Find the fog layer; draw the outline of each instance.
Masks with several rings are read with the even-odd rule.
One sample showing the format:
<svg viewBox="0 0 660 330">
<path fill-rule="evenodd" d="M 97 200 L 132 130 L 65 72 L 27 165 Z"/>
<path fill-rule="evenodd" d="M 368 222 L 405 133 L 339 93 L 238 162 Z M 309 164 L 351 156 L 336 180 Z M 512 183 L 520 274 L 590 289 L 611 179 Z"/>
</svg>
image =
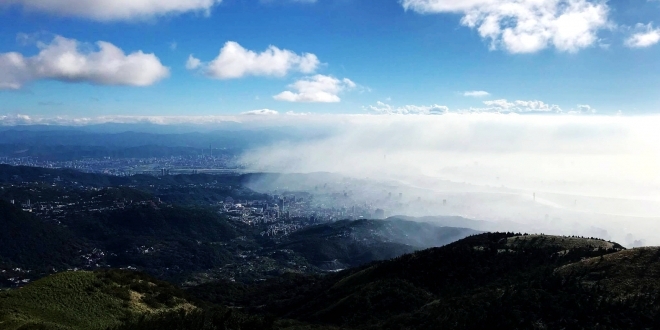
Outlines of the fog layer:
<svg viewBox="0 0 660 330">
<path fill-rule="evenodd" d="M 332 133 L 325 137 L 312 140 L 280 143 L 250 151 L 243 155 L 242 161 L 253 171 L 288 173 L 331 172 L 366 182 L 395 184 L 395 190 L 410 201 L 404 209 L 387 210 L 390 215 L 400 212 L 413 216 L 457 215 L 488 221 L 490 227 L 501 230 L 519 230 L 560 234 L 594 236 L 616 240 L 625 245 L 660 244 L 660 142 L 660 116 L 632 117 L 614 116 L 466 114 L 446 114 L 441 116 L 371 115 L 297 116 L 294 125 L 329 128 Z M 374 189 L 362 193 L 383 194 L 382 188 Z"/>
</svg>

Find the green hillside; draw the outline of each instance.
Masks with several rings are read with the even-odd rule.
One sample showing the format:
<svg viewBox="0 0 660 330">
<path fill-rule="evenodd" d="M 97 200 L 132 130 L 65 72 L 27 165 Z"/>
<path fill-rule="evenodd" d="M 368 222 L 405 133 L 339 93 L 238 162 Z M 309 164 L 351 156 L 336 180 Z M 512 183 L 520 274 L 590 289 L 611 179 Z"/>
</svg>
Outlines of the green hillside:
<svg viewBox="0 0 660 330">
<path fill-rule="evenodd" d="M 0 328 L 9 330 L 18 329 L 68 329 L 102 329 L 119 324 L 124 320 L 139 314 L 154 313 L 180 309 L 191 310 L 197 308 L 184 299 L 182 291 L 165 282 L 159 281 L 142 274 L 123 271 L 114 270 L 91 272 L 64 272 L 42 279 L 22 288 L 0 293 Z"/>
<path fill-rule="evenodd" d="M 53 224 L 44 222 L 23 211 L 10 203 L 0 200 L 0 266 L 10 266 L 28 268 L 42 272 L 47 271 L 52 267 L 59 268 L 69 266 L 78 266 L 81 262 L 77 254 L 82 245 L 80 240 L 69 232 Z"/>
<path fill-rule="evenodd" d="M 651 329 L 660 327 L 660 286 L 656 283 L 660 272 L 660 248 L 624 250 L 618 244 L 589 238 L 521 235 L 510 233 L 485 233 L 471 236 L 442 247 L 429 249 L 339 272 L 323 275 L 285 274 L 251 284 L 225 281 L 207 283 L 181 291 L 175 287 L 142 274 L 124 271 L 68 272 L 50 276 L 19 289 L 0 293 L 0 329 L 100 329 L 127 330 L 303 329 L 480 329 L 487 325 L 491 329 Z"/>
</svg>

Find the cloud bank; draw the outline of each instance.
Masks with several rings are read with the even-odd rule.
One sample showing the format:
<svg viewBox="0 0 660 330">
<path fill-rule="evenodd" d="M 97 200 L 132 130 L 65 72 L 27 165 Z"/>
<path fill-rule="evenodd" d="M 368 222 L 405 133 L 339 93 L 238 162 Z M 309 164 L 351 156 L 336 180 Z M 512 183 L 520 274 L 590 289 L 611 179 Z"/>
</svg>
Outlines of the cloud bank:
<svg viewBox="0 0 660 330">
<path fill-rule="evenodd" d="M 235 79 L 250 76 L 265 76 L 282 77 L 292 72 L 297 72 L 308 74 L 315 72 L 320 63 L 316 55 L 309 53 L 304 53 L 299 55 L 289 50 L 281 49 L 271 45 L 265 51 L 258 53 L 244 48 L 236 42 L 230 41 L 225 44 L 216 58 L 209 63 L 205 63 L 191 55 L 190 55 L 186 64 L 186 68 L 190 70 L 200 69 L 206 75 L 212 78 L 219 79 Z"/>
<path fill-rule="evenodd" d="M 370 114 L 391 115 L 439 115 L 452 113 L 457 114 L 482 113 L 500 113 L 504 114 L 511 113 L 530 114 L 534 113 L 559 114 L 595 114 L 597 111 L 588 105 L 577 105 L 575 109 L 564 111 L 558 105 L 550 104 L 537 100 L 518 100 L 510 102 L 505 99 L 490 100 L 483 101 L 484 106 L 480 107 L 473 107 L 465 109 L 450 109 L 446 106 L 437 104 L 431 105 L 408 105 L 396 107 L 386 103 L 378 101 L 376 105 L 372 105 L 362 108 Z"/>
<path fill-rule="evenodd" d="M 605 1 L 575 0 L 520 0 L 516 1 L 506 0 L 401 0 L 401 4 L 405 9 L 424 14 L 443 13 L 457 13 L 462 15 L 461 24 L 476 30 L 482 38 L 489 40 L 491 49 L 502 48 L 511 53 L 533 53 L 552 46 L 559 51 L 574 52 L 592 45 L 598 40 L 597 34 L 599 30 L 609 27 L 608 19 L 609 9 Z"/>
<path fill-rule="evenodd" d="M 495 229 L 561 234 L 595 236 L 612 239 L 631 246 L 635 240 L 645 240 L 647 244 L 660 244 L 657 226 L 660 220 L 660 177 L 656 174 L 660 164 L 659 132 L 660 116 L 639 117 L 546 115 L 528 115 L 491 113 L 451 114 L 437 116 L 414 116 L 398 115 L 386 116 L 364 115 L 325 117 L 322 123 L 331 127 L 329 136 L 314 140 L 279 143 L 245 153 L 240 161 L 252 170 L 279 173 L 304 173 L 329 172 L 364 181 L 365 193 L 370 195 L 372 200 L 385 200 L 388 190 L 394 194 L 403 193 L 402 205 L 386 210 L 391 214 L 401 213 L 415 216 L 458 215 L 474 219 L 491 221 Z M 294 187 L 296 182 L 280 182 L 279 187 Z M 299 121 L 297 125 L 319 125 L 319 122 Z M 327 184 L 340 185 L 342 181 L 338 179 Z M 367 183 L 375 183 L 370 189 Z"/>
<path fill-rule="evenodd" d="M 75 40 L 57 36 L 49 44 L 38 42 L 39 53 L 31 57 L 26 57 L 19 53 L 13 52 L 0 54 L 0 89 L 19 89 L 29 82 L 45 79 L 57 80 L 67 82 L 85 82 L 94 84 L 107 85 L 149 86 L 169 76 L 169 69 L 161 64 L 160 60 L 153 54 L 146 54 L 140 51 L 127 54 L 119 48 L 108 42 L 100 41 L 96 43 L 98 50 L 94 51 L 87 51 L 87 46 Z"/>
<path fill-rule="evenodd" d="M 5 5 L 18 5 L 29 11 L 36 11 L 63 16 L 68 16 L 81 17 L 99 21 L 108 21 L 141 19 L 171 14 L 179 14 L 187 12 L 201 12 L 209 15 L 211 9 L 214 5 L 218 4 L 223 0 L 7 0 L 3 1 Z"/>
</svg>

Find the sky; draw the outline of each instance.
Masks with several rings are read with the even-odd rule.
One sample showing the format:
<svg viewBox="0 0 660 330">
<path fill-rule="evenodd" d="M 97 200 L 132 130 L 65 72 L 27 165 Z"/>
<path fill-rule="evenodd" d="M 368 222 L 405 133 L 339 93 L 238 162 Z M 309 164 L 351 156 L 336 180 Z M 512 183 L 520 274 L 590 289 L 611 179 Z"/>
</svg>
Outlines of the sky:
<svg viewBox="0 0 660 330">
<path fill-rule="evenodd" d="M 152 116 L 232 116 L 244 114 L 406 114 L 427 115 L 476 112 L 600 115 L 656 115 L 660 109 L 660 44 L 660 0 L 605 1 L 597 0 L 97 0 L 0 0 L 0 114 L 4 119 L 56 117 L 70 118 Z"/>
</svg>

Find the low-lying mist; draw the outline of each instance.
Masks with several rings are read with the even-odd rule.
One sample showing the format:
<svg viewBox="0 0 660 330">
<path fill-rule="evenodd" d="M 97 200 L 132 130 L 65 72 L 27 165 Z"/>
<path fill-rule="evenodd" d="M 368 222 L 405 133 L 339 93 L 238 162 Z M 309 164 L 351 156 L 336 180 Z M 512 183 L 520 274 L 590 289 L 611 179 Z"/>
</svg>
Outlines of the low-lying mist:
<svg viewBox="0 0 660 330">
<path fill-rule="evenodd" d="M 552 234 L 594 236 L 617 241 L 627 246 L 660 245 L 660 151 L 660 117 L 490 114 L 447 114 L 439 116 L 371 115 L 297 116 L 293 125 L 322 128 L 331 133 L 321 138 L 303 141 L 290 141 L 248 151 L 241 158 L 251 171 L 281 173 L 308 173 L 327 172 L 358 180 L 360 185 L 349 187 L 352 194 L 371 201 L 382 201 L 386 194 L 394 193 L 401 201 L 395 209 L 385 210 L 390 215 L 429 216 L 456 215 L 485 221 L 476 229 L 493 230 L 510 230 Z M 314 186 L 301 184 L 294 176 L 283 176 L 278 180 L 254 187 L 265 189 L 313 190 Z M 337 180 L 334 184 L 338 191 L 346 191 L 348 183 Z"/>
</svg>

